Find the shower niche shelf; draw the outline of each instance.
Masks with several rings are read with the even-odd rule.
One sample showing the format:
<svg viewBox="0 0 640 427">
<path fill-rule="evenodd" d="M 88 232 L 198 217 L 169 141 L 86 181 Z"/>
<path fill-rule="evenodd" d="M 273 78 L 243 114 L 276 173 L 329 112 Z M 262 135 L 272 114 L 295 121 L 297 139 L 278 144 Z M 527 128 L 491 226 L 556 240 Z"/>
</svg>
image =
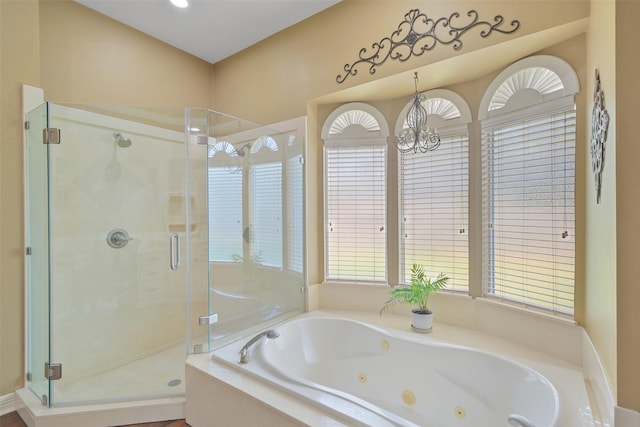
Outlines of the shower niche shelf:
<svg viewBox="0 0 640 427">
<path fill-rule="evenodd" d="M 185 194 L 173 193 L 172 194 L 168 194 L 165 221 L 168 231 L 172 233 L 185 233 L 187 229 L 187 225 L 185 221 L 187 217 L 185 210 Z M 196 211 L 196 203 L 195 198 L 191 195 L 189 202 L 190 215 L 193 216 Z M 190 221 L 190 232 L 195 233 L 198 229 L 198 225 L 196 221 Z"/>
</svg>

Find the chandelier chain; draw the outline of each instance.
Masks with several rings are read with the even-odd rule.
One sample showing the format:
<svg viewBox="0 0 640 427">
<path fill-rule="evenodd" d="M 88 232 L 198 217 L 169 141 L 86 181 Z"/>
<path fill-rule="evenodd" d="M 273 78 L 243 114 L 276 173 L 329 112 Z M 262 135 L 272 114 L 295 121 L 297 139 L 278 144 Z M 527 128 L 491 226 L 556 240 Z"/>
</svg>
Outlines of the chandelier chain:
<svg viewBox="0 0 640 427">
<path fill-rule="evenodd" d="M 423 153 L 437 149 L 440 144 L 440 137 L 435 129 L 431 130 L 427 125 L 428 117 L 428 112 L 423 104 L 426 100 L 425 95 L 418 92 L 418 75 L 415 71 L 414 76 L 415 93 L 410 97 L 411 105 L 405 117 L 406 126 L 396 137 L 398 150 L 403 153 L 407 153 L 412 152 L 416 153 L 419 151 Z"/>
</svg>

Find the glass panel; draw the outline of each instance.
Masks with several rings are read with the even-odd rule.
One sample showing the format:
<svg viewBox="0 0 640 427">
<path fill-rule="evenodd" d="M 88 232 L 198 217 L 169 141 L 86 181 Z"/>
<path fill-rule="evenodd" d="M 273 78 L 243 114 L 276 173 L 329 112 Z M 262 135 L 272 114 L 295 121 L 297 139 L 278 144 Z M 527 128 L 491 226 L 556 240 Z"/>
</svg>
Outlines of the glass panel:
<svg viewBox="0 0 640 427">
<path fill-rule="evenodd" d="M 262 127 L 214 112 L 209 112 L 209 142 L 207 162 L 208 176 L 209 261 L 210 311 L 218 314 L 218 322 L 210 326 L 210 350 L 230 340 L 279 321 L 304 310 L 304 296 L 299 290 L 304 286 L 303 253 L 304 226 L 303 221 L 303 161 L 305 125 L 302 119 L 267 127 Z"/>
<path fill-rule="evenodd" d="M 48 178 L 47 145 L 43 144 L 43 131 L 47 126 L 46 103 L 26 115 L 30 127 L 26 131 L 25 159 L 28 172 L 26 179 L 26 246 L 30 248 L 32 254 L 26 257 L 27 305 L 29 316 L 27 327 L 28 350 L 27 355 L 27 370 L 31 375 L 31 379 L 28 383 L 29 387 L 39 399 L 49 402 L 49 380 L 45 379 L 44 366 L 49 360 L 49 267 Z"/>
<path fill-rule="evenodd" d="M 208 111 L 204 109 L 188 109 L 186 113 L 186 126 L 189 130 L 188 157 L 189 161 L 188 176 L 188 190 L 191 198 L 194 202 L 190 205 L 188 215 L 192 218 L 192 222 L 197 225 L 188 236 L 189 242 L 188 269 L 190 276 L 187 281 L 188 315 L 189 322 L 188 333 L 188 352 L 193 353 L 208 351 L 208 326 L 199 324 L 199 316 L 206 316 L 209 312 L 208 269 L 208 234 L 209 230 L 207 216 L 208 209 L 207 202 L 207 156 L 208 144 L 207 129 Z"/>
<path fill-rule="evenodd" d="M 128 400 L 184 394 L 184 361 L 187 352 L 210 351 L 212 337 L 220 342 L 303 310 L 305 301 L 300 290 L 304 284 L 303 257 L 303 121 L 284 129 L 270 130 L 207 110 L 196 110 L 102 106 L 48 105 L 48 126 L 61 129 L 61 144 L 42 145 L 42 130 L 46 116 L 44 107 L 34 113 L 27 143 L 28 243 L 34 250 L 29 259 L 29 369 L 32 373 L 31 389 L 51 405 Z M 271 218 L 264 229 L 268 249 L 281 251 L 264 263 L 254 256 L 250 229 L 261 210 L 248 207 L 249 173 L 253 165 L 277 164 L 270 187 L 279 197 L 262 198 L 256 188 L 250 191 L 262 201 L 275 200 L 277 206 L 267 205 Z M 236 223 L 229 234 L 231 244 L 209 238 L 222 230 L 209 227 L 215 207 L 228 203 L 224 197 L 239 201 L 228 220 Z M 217 193 L 210 191 L 218 182 L 213 171 L 217 166 L 240 175 L 234 186 Z M 63 378 L 50 383 L 44 377 L 44 363 L 49 360 L 63 364 Z M 221 321 L 211 326 L 200 326 L 199 317 L 218 312 Z M 214 147 L 222 147 L 228 159 L 216 165 L 212 154 Z"/>
<path fill-rule="evenodd" d="M 184 362 L 187 349 L 185 338 L 187 263 L 178 266 L 178 252 L 184 261 L 188 255 L 187 244 L 189 233 L 201 233 L 202 223 L 186 220 L 188 212 L 198 209 L 198 200 L 189 192 L 186 179 L 187 152 L 183 109 L 151 109 L 128 107 L 50 105 L 50 125 L 61 129 L 61 144 L 50 147 L 51 303 L 52 360 L 63 363 L 63 378 L 53 382 L 51 402 L 55 404 L 134 399 L 143 397 L 179 395 L 184 394 Z"/>
</svg>

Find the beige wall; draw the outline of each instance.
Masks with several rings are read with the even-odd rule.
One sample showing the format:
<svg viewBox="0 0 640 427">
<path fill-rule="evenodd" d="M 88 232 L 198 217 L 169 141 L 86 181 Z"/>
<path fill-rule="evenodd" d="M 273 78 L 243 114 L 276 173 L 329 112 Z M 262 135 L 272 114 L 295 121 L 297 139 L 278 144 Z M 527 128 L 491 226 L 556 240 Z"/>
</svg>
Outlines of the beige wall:
<svg viewBox="0 0 640 427">
<path fill-rule="evenodd" d="M 22 386 L 23 380 L 24 338 L 23 257 L 24 251 L 23 238 L 22 149 L 22 84 L 26 84 L 38 86 L 40 82 L 39 65 L 39 53 L 38 2 L 34 0 L 2 0 L 0 4 L 0 148 L 0 198 L 1 202 L 0 215 L 0 395 L 4 395 Z"/>
<path fill-rule="evenodd" d="M 47 0 L 40 2 L 40 41 L 42 85 L 47 101 L 62 102 L 184 107 L 211 107 L 211 65 L 201 60 L 108 18 L 70 0 L 59 1 Z"/>
<path fill-rule="evenodd" d="M 422 76 L 420 90 L 451 86 L 493 74 L 512 62 L 583 33 L 587 25 L 582 23 L 589 15 L 589 5 L 586 1 L 553 2 L 554 13 L 549 13 L 550 2 L 522 2 L 438 2 L 431 4 L 427 12 L 420 2 L 351 1 L 347 0 L 228 59 L 214 65 L 215 109 L 261 123 L 268 123 L 302 115 L 308 115 L 307 198 L 307 249 L 309 283 L 317 283 L 323 279 L 322 265 L 323 243 L 322 220 L 322 185 L 317 180 L 322 170 L 322 148 L 320 132 L 325 117 L 339 103 L 353 101 L 368 101 L 384 111 L 392 125 L 407 96 L 413 89 L 412 71 L 417 68 Z M 405 62 L 389 60 L 371 76 L 367 66 L 358 66 L 358 75 L 348 77 L 342 85 L 336 82 L 337 74 L 344 74 L 343 67 L 356 61 L 360 49 L 380 40 L 395 30 L 411 7 L 421 8 L 435 19 L 458 11 L 464 16 L 471 8 L 478 11 L 480 20 L 492 21 L 495 15 L 502 15 L 508 23 L 515 18 L 521 21 L 521 27 L 511 35 L 494 34 L 487 38 L 479 38 L 479 28 L 462 37 L 464 48 L 458 53 L 451 46 L 442 46 Z M 486 85 L 469 93 L 481 97 Z M 381 99 L 395 102 L 380 104 Z M 472 106 L 474 118 L 478 110 Z M 358 31 L 351 31 L 357 25 Z"/>
<path fill-rule="evenodd" d="M 70 0 L 0 0 L 1 68 L 0 82 L 2 108 L 0 116 L 0 195 L 1 199 L 0 224 L 0 397 L 23 386 L 24 332 L 23 195 L 22 182 L 23 174 L 21 85 L 26 84 L 43 88 L 46 100 L 54 102 L 141 105 L 149 106 L 202 107 L 211 106 L 212 86 L 212 65 L 120 24 Z"/>
<path fill-rule="evenodd" d="M 291 28 L 215 66 L 215 107 L 262 123 L 309 113 L 309 166 L 313 168 L 309 182 L 313 183 L 322 169 L 319 133 L 324 119 L 335 106 L 348 101 L 377 101 L 408 94 L 412 88 L 399 88 L 396 74 L 406 81 L 412 68 L 428 71 L 429 81 L 419 88 L 448 87 L 463 93 L 474 109 L 481 89 L 496 71 L 516 59 L 537 52 L 556 54 L 571 63 L 580 76 L 581 92 L 578 99 L 578 116 L 584 126 L 578 130 L 577 175 L 577 214 L 576 319 L 586 327 L 599 353 L 610 381 L 622 406 L 640 410 L 640 400 L 637 358 L 640 351 L 640 341 L 637 336 L 640 313 L 634 306 L 640 299 L 637 283 L 637 237 L 638 226 L 632 222 L 639 203 L 632 195 L 638 158 L 631 147 L 633 127 L 629 129 L 624 155 L 619 152 L 622 124 L 633 123 L 633 117 L 621 120 L 619 106 L 623 104 L 629 115 L 633 114 L 638 91 L 627 89 L 637 84 L 637 45 L 628 41 L 637 40 L 637 1 L 594 0 L 577 2 L 517 2 L 473 3 L 457 2 L 437 3 L 429 12 L 432 17 L 453 11 L 479 10 L 481 17 L 488 20 L 493 12 L 521 20 L 523 25 L 516 35 L 466 41 L 460 55 L 446 46 L 404 63 L 383 64 L 372 77 L 366 67 L 361 67 L 358 75 L 339 85 L 334 80 L 345 64 L 355 61 L 358 50 L 388 34 L 382 28 L 394 29 L 412 3 L 394 2 L 345 2 L 307 21 L 304 25 Z M 601 203 L 596 205 L 590 157 L 588 150 L 594 69 L 600 69 L 603 88 L 608 97 L 607 107 L 612 117 L 609 133 Z M 322 278 L 321 250 L 315 249 L 322 245 L 321 186 L 316 182 L 308 194 L 311 214 L 309 232 L 310 278 L 314 283 Z M 556 44 L 577 35 L 567 28 L 586 14 L 592 15 L 585 29 L 578 31 L 587 34 L 587 41 L 577 50 L 569 45 Z M 347 29 L 362 22 L 357 32 L 347 33 Z M 623 103 L 619 86 L 624 79 L 625 85 Z M 264 80 L 270 83 L 268 88 L 259 87 Z M 472 57 L 474 62 L 464 63 L 464 57 Z M 515 45 L 517 56 L 508 56 Z M 243 108 L 250 98 L 252 107 Z M 621 158 L 628 163 L 620 166 Z M 501 52 L 493 49 L 497 43 Z M 484 68 L 489 62 L 494 68 Z"/>
<path fill-rule="evenodd" d="M 317 180 L 322 170 L 322 146 L 319 133 L 325 118 L 339 103 L 351 101 L 368 101 L 384 112 L 389 123 L 393 124 L 412 87 L 411 73 L 405 71 L 389 76 L 388 67 L 397 69 L 398 65 L 390 61 L 378 68 L 374 76 L 369 76 L 367 67 L 360 67 L 358 76 L 349 77 L 342 85 L 335 82 L 345 63 L 354 61 L 360 48 L 389 35 L 379 28 L 395 29 L 406 10 L 406 6 L 387 2 L 375 3 L 373 12 L 361 5 L 371 6 L 371 2 L 347 2 L 305 22 L 304 27 L 298 26 L 281 33 L 259 45 L 214 66 L 216 73 L 216 107 L 223 111 L 242 107 L 252 96 L 251 81 L 274 81 L 271 91 L 287 93 L 283 98 L 261 93 L 242 114 L 255 121 L 266 122 L 292 115 L 308 114 L 309 128 L 307 167 L 309 171 L 307 192 L 309 208 L 308 238 L 309 280 L 314 284 L 322 279 L 322 185 Z M 557 21 L 551 23 L 542 16 L 540 4 L 526 2 L 521 10 L 499 9 L 506 19 L 521 19 L 523 30 L 510 36 L 482 39 L 472 32 L 464 40 L 463 55 L 458 54 L 449 46 L 441 46 L 421 57 L 413 58 L 402 66 L 409 71 L 409 64 L 421 72 L 421 90 L 437 87 L 447 87 L 461 93 L 468 101 L 475 117 L 482 95 L 492 78 L 506 65 L 529 54 L 543 52 L 547 48 L 584 32 L 586 28 L 565 28 L 585 17 L 584 2 L 575 3 L 570 11 L 565 4 L 553 15 Z M 340 31 L 341 26 L 331 25 L 333 31 L 326 33 L 330 23 L 367 22 L 375 19 L 377 26 L 359 28 L 357 34 L 362 40 L 355 41 Z M 584 40 L 578 49 L 571 45 L 558 55 L 567 59 L 580 74 L 584 69 Z M 465 11 L 471 7 L 468 3 L 458 2 L 441 10 L 429 12 L 431 17 L 439 17 L 438 13 L 450 14 L 452 10 Z M 504 1 L 492 8 L 476 7 L 482 19 L 491 20 Z M 583 292 L 578 291 L 577 317 L 583 316 Z M 557 26 L 538 33 L 540 22 Z M 290 74 L 303 67 L 308 74 Z M 300 61 L 313 61 L 301 65 Z"/>
<path fill-rule="evenodd" d="M 477 9 L 481 19 L 490 20 L 497 14 L 522 21 L 522 27 L 513 35 L 496 34 L 484 39 L 470 33 L 459 53 L 446 45 L 404 63 L 388 61 L 371 76 L 365 66 L 341 85 L 334 80 L 346 64 L 356 61 L 358 51 L 392 32 L 410 7 L 424 7 L 424 2 L 347 1 L 213 66 L 167 46 L 70 1 L 1 0 L 0 9 L 2 114 L 0 120 L 0 187 L 3 207 L 0 211 L 0 345 L 0 396 L 22 385 L 23 248 L 22 229 L 22 172 L 20 85 L 24 83 L 44 87 L 47 100 L 94 103 L 207 106 L 260 123 L 270 123 L 309 114 L 310 150 L 319 150 L 319 133 L 323 121 L 317 117 L 332 104 L 352 100 L 400 99 L 411 91 L 411 71 L 415 68 L 428 71 L 429 79 L 422 79 L 420 90 L 448 86 L 466 93 L 473 105 L 477 102 L 481 87 L 506 64 L 532 53 L 558 50 L 577 70 L 581 80 L 584 128 L 580 155 L 582 204 L 578 206 L 578 222 L 584 223 L 584 241 L 576 250 L 585 257 L 576 274 L 577 318 L 583 321 L 599 352 L 622 406 L 640 411 L 638 356 L 640 317 L 634 303 L 640 300 L 636 254 L 640 228 L 633 220 L 640 204 L 637 193 L 637 150 L 631 125 L 637 106 L 637 46 L 628 41 L 637 41 L 638 2 L 617 0 L 456 2 L 431 3 L 428 12 L 432 18 Z M 601 204 L 596 204 L 587 149 L 594 69 L 599 67 L 611 120 Z M 317 185 L 310 190 L 308 204 L 317 212 L 311 217 L 309 246 L 317 248 L 322 239 L 317 209 L 322 204 Z M 566 50 L 562 42 L 576 43 L 575 36 L 584 32 L 579 21 L 592 16 L 587 32 L 586 58 Z M 317 178 L 322 170 L 319 156 L 307 166 L 307 172 Z M 312 282 L 321 277 L 320 264 L 316 261 L 310 275 Z"/>
<path fill-rule="evenodd" d="M 477 121 L 477 115 L 483 95 L 502 69 L 495 71 L 477 78 L 443 87 L 460 95 L 467 103 L 472 113 L 473 121 L 470 133 L 470 144 L 471 150 L 480 145 L 480 125 Z M 585 61 L 586 37 L 584 33 L 563 42 L 541 50 L 535 54 L 556 56 L 568 62 L 577 73 L 581 87 L 586 86 L 585 67 Z M 407 96 L 386 101 L 370 101 L 369 103 L 378 109 L 384 116 L 388 124 L 393 127 L 401 111 L 406 106 Z M 321 128 L 327 118 L 342 103 L 331 103 L 318 105 L 316 118 Z M 584 308 L 583 288 L 579 285 L 576 291 L 575 317 L 578 322 L 582 323 Z M 584 91 L 576 94 L 577 114 L 581 121 L 585 121 L 585 96 Z M 311 154 L 321 163 L 322 156 L 322 144 L 318 143 L 309 147 L 308 162 Z M 391 169 L 396 162 L 396 151 L 390 151 L 388 161 L 389 177 L 397 173 Z M 471 286 L 481 286 L 480 276 L 481 272 L 478 267 L 474 273 L 470 274 Z M 323 241 L 323 231 L 320 227 L 315 236 L 315 242 L 311 249 L 317 244 L 322 249 Z M 582 284 L 581 275 L 583 268 L 582 260 L 577 258 L 577 282 Z M 578 200 L 584 200 L 584 185 L 578 182 L 576 191 Z M 578 145 L 576 156 L 584 159 L 587 147 Z M 323 251 L 319 249 L 317 267 L 314 271 L 321 270 Z M 322 272 L 319 271 L 311 283 L 317 283 L 322 280 Z M 583 129 L 578 129 L 577 140 L 584 140 L 585 136 Z M 576 173 L 578 177 L 584 177 L 584 167 L 578 167 Z M 472 184 L 481 180 L 480 170 L 475 171 L 478 176 L 474 181 L 472 169 Z M 475 239 L 480 239 L 480 232 L 473 238 L 473 232 L 469 243 L 472 247 Z M 472 263 L 479 251 L 471 253 Z M 322 206 L 322 196 L 318 196 L 318 206 Z M 470 229 L 480 229 L 480 223 L 476 227 L 470 224 Z M 322 187 L 322 182 L 315 182 L 316 187 Z M 582 226 L 584 220 L 580 219 L 577 226 Z M 398 196 L 395 194 L 389 194 L 390 199 Z M 477 162 L 471 161 L 471 167 Z M 321 164 L 317 168 L 322 171 Z M 318 193 L 323 189 L 317 188 Z M 309 264 L 313 268 L 313 261 Z M 394 227 L 391 223 L 388 228 Z M 471 203 L 471 209 L 475 209 Z M 394 223 L 390 218 L 389 222 Z"/>
<path fill-rule="evenodd" d="M 515 1 L 479 2 L 475 1 L 431 2 L 427 10 L 422 2 L 403 1 L 347 0 L 246 50 L 214 65 L 215 73 L 215 109 L 260 123 L 270 123 L 307 114 L 307 101 L 323 97 L 325 102 L 341 100 L 388 99 L 406 95 L 413 90 L 412 69 L 442 62 L 465 53 L 501 46 L 495 50 L 489 49 L 484 56 L 477 56 L 473 63 L 464 65 L 451 63 L 431 71 L 429 79 L 421 79 L 421 90 L 449 85 L 452 80 L 464 81 L 469 79 L 469 75 L 480 76 L 511 62 L 515 56 L 520 56 L 540 50 L 539 31 L 558 27 L 588 17 L 588 3 L 584 1 L 553 2 L 553 13 L 549 13 L 550 3 L 546 1 Z M 513 35 L 503 35 L 496 32 L 486 38 L 479 37 L 480 28 L 462 36 L 464 47 L 457 52 L 450 46 L 442 46 L 405 62 L 389 60 L 372 75 L 366 66 L 359 67 L 357 76 L 348 77 L 342 85 L 336 82 L 337 74 L 344 74 L 343 67 L 357 61 L 359 50 L 392 34 L 411 7 L 420 8 L 432 18 L 447 16 L 457 11 L 463 16 L 460 20 L 466 23 L 466 12 L 473 9 L 478 11 L 480 20 L 493 21 L 494 16 L 502 14 L 507 22 L 517 18 L 523 23 Z M 565 34 L 553 38 L 553 44 L 570 37 Z M 519 44 L 504 44 L 513 40 L 520 40 Z M 505 23 L 502 28 L 507 30 L 510 26 Z M 368 86 L 362 83 L 379 82 Z"/>
<path fill-rule="evenodd" d="M 640 170 L 638 163 L 640 156 L 636 122 L 637 114 L 640 109 L 640 84 L 638 80 L 640 41 L 640 32 L 637 27 L 640 20 L 640 1 L 618 1 L 615 6 L 616 47 L 615 52 L 615 95 L 608 105 L 615 104 L 615 149 L 612 154 L 615 158 L 615 179 L 616 204 L 617 288 L 617 382 L 618 402 L 620 406 L 640 411 L 640 308 L 640 268 L 638 244 L 640 240 L 640 224 L 638 220 L 640 209 L 640 193 L 637 186 L 640 181 Z"/>
<path fill-rule="evenodd" d="M 586 172 L 586 196 L 583 204 L 585 216 L 585 317 L 584 323 L 604 365 L 613 391 L 615 392 L 617 375 L 616 326 L 616 289 L 617 283 L 616 260 L 616 138 L 616 83 L 615 44 L 615 2 L 607 0 L 595 0 L 591 2 L 592 14 L 588 36 L 587 85 L 583 87 L 589 113 L 584 127 L 590 136 L 595 69 L 599 69 L 602 87 L 605 94 L 605 104 L 611 118 L 606 146 L 606 158 L 602 181 L 601 200 L 597 205 L 590 153 L 584 160 Z M 589 147 L 589 137 L 584 142 L 585 147 Z"/>
</svg>

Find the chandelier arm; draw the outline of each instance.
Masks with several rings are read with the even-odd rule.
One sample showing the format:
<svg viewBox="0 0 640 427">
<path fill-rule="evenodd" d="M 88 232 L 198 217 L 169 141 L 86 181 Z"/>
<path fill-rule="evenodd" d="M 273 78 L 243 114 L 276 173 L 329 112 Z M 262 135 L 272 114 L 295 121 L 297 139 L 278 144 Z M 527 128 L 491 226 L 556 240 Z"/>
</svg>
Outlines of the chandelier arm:
<svg viewBox="0 0 640 427">
<path fill-rule="evenodd" d="M 405 118 L 406 128 L 403 128 L 399 135 L 396 136 L 397 148 L 401 153 L 408 153 L 412 151 L 416 153 L 419 151 L 425 153 L 436 149 L 440 144 L 440 138 L 436 131 L 431 131 L 428 126 L 428 112 L 422 103 L 426 101 L 425 95 L 418 92 L 418 75 L 415 71 L 414 78 L 415 93 L 410 97 L 411 105 L 406 114 Z"/>
</svg>

